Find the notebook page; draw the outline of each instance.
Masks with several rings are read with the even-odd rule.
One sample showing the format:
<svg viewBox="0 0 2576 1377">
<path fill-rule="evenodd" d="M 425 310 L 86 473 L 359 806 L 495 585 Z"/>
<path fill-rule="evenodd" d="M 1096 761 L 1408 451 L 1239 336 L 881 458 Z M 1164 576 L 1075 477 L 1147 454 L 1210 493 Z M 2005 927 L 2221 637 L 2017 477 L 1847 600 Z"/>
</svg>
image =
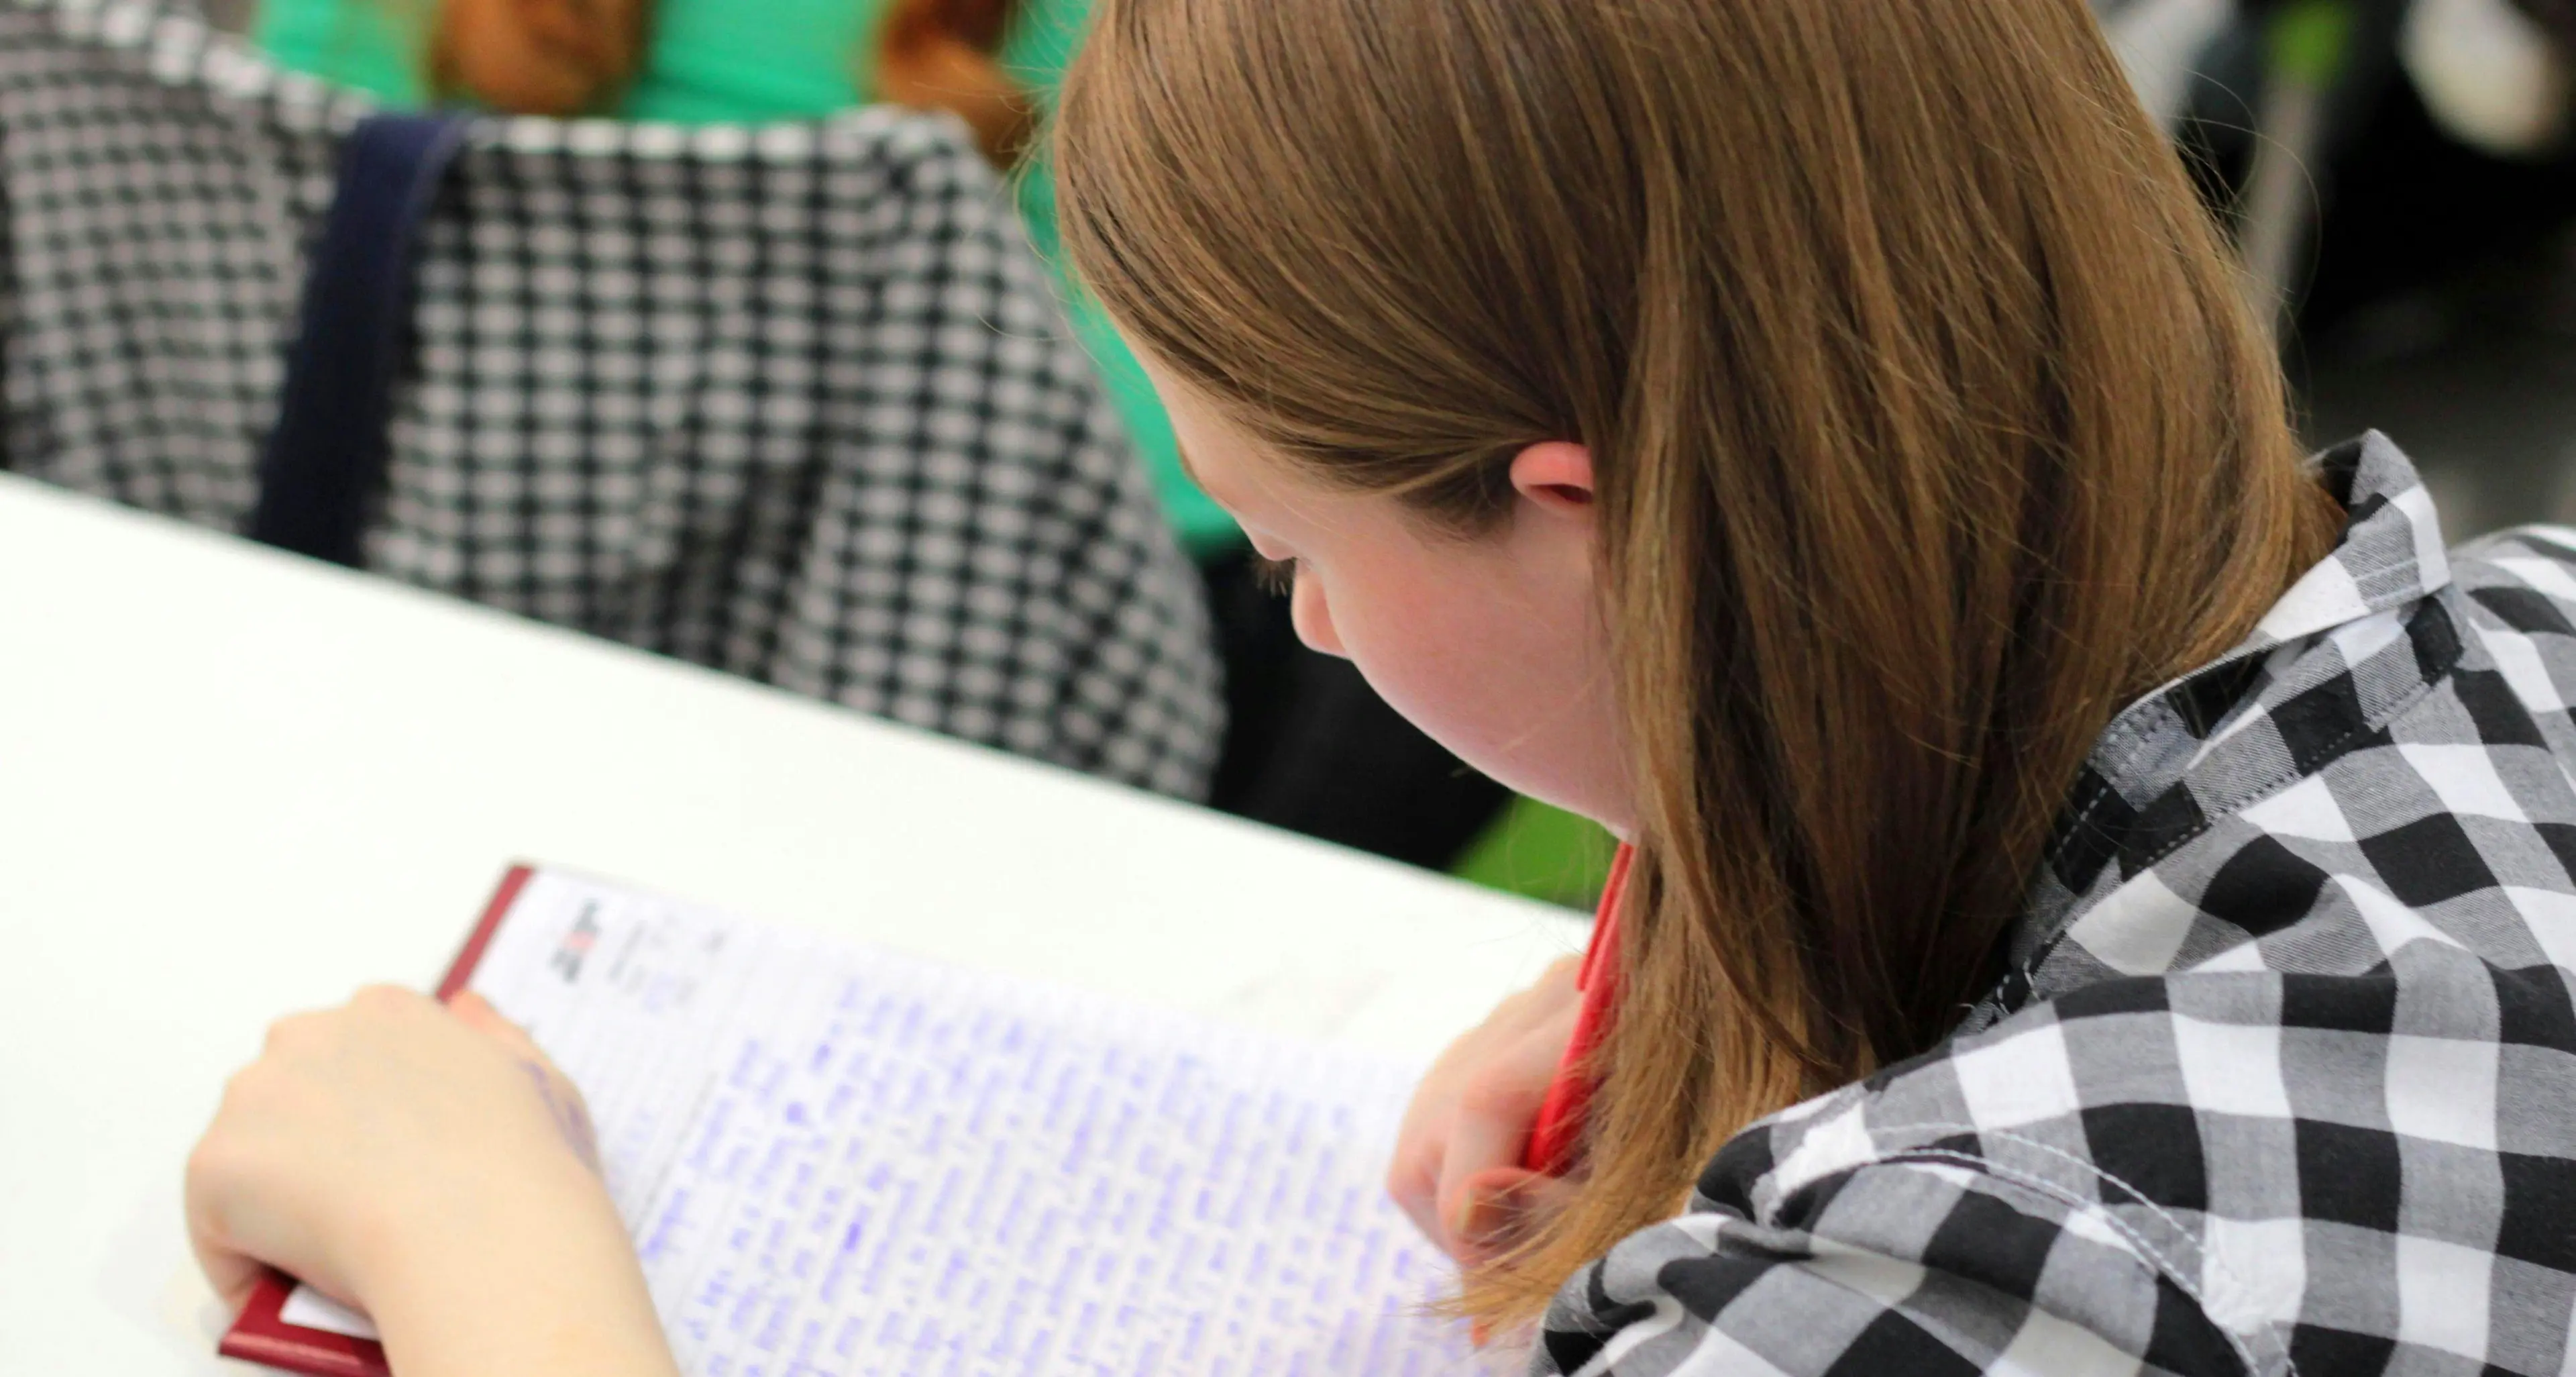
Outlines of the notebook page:
<svg viewBox="0 0 2576 1377">
<path fill-rule="evenodd" d="M 613 1196 L 633 1233 L 664 1324 L 685 1370 L 700 1377 L 786 1377 L 790 1374 L 1430 1374 L 1516 1370 L 1512 1354 L 1475 1355 L 1460 1328 L 1422 1314 L 1452 1274 L 1382 1193 L 1383 1166 L 1414 1075 L 1412 1068 L 1361 1053 L 1276 1038 L 1076 991 L 813 937 L 566 875 L 539 872 L 522 892 L 470 982 L 552 1054 L 589 1099 Z"/>
</svg>

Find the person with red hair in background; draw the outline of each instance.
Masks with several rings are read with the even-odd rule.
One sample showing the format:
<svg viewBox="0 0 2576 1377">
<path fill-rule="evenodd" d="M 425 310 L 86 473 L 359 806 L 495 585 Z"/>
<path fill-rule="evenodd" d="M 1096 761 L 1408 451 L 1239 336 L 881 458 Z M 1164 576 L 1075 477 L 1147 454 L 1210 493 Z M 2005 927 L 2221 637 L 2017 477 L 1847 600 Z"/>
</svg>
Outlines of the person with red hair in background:
<svg viewBox="0 0 2576 1377">
<path fill-rule="evenodd" d="M 1235 522 L 1198 488 L 1180 459 L 1170 422 L 1148 378 L 1095 303 L 1062 276 L 1053 183 L 1032 136 L 1082 38 L 1094 0 L 262 0 L 252 36 L 274 61 L 402 107 L 449 105 L 551 117 L 594 116 L 700 124 L 812 119 L 878 100 L 958 115 L 995 166 L 1016 176 L 1014 191 L 1034 247 L 1058 274 L 1070 325 L 1096 362 L 1105 389 L 1151 477 L 1177 540 L 1202 571 L 1227 677 L 1228 733 L 1209 802 L 1229 812 L 1436 869 L 1453 864 L 1509 797 L 1389 709 L 1351 666 L 1302 647 Z M 1513 832 L 1507 845 L 1515 854 L 1562 845 Z"/>
</svg>

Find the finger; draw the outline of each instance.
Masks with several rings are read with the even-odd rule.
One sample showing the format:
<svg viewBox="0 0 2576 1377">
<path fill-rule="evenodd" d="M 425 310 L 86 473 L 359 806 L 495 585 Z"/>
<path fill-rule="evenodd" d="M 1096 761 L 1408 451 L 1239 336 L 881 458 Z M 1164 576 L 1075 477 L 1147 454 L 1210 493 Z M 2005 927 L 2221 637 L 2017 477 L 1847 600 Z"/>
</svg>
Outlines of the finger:
<svg viewBox="0 0 2576 1377">
<path fill-rule="evenodd" d="M 211 1288 L 228 1309 L 238 1314 L 265 1270 L 261 1263 L 229 1246 L 216 1209 L 207 1148 L 201 1144 L 188 1161 L 183 1190 L 183 1208 L 191 1249 Z"/>
<path fill-rule="evenodd" d="M 1440 1168 L 1455 1119 L 1459 1085 L 1471 1067 L 1482 1063 L 1478 1051 L 1483 1029 L 1462 1038 L 1425 1076 L 1416 1089 L 1399 1130 L 1389 1161 L 1385 1187 L 1389 1195 L 1428 1240 L 1437 1241 L 1441 1235 L 1436 1220 L 1436 1199 Z"/>
<path fill-rule="evenodd" d="M 1518 1168 L 1498 1168 L 1470 1176 L 1467 1187 L 1471 1203 L 1464 1218 L 1464 1251 L 1459 1259 L 1463 1266 L 1476 1266 L 1496 1259 L 1531 1235 L 1531 1231 L 1566 1204 L 1577 1189 L 1567 1180 Z M 1491 1319 L 1478 1318 L 1473 1325 L 1470 1336 L 1475 1347 L 1483 1349 L 1496 1337 Z"/>
<path fill-rule="evenodd" d="M 479 993 L 468 990 L 452 995 L 447 1006 L 466 1025 L 504 1045 L 515 1055 L 551 1067 L 551 1063 L 522 1027 L 509 1019 Z"/>
<path fill-rule="evenodd" d="M 261 1048 L 261 1058 L 278 1057 L 309 1049 L 324 1038 L 331 1025 L 334 1011 L 311 1010 L 289 1014 L 273 1020 L 264 1032 Z"/>
<path fill-rule="evenodd" d="M 1440 1171 L 1456 1121 L 1461 1085 L 1491 1059 L 1491 1046 L 1521 1034 L 1502 1023 L 1498 1014 L 1453 1043 L 1422 1079 L 1410 1101 L 1389 1160 L 1385 1189 L 1425 1238 L 1438 1243 L 1443 1237 L 1436 1208 Z"/>
<path fill-rule="evenodd" d="M 248 1303 L 251 1293 L 267 1269 L 254 1259 L 224 1247 L 192 1218 L 190 1222 L 190 1244 L 197 1262 L 209 1285 L 228 1310 L 237 1314 Z"/>
<path fill-rule="evenodd" d="M 1528 1236 L 1531 1230 L 1570 1199 L 1577 1188 L 1563 1179 L 1517 1167 L 1501 1167 L 1473 1173 L 1464 1185 L 1467 1201 L 1460 1216 L 1460 1261 L 1471 1266 L 1497 1257 Z"/>
<path fill-rule="evenodd" d="M 1440 1168 L 1434 1239 L 1454 1257 L 1460 1254 L 1459 1223 L 1468 1203 L 1466 1181 L 1476 1173 L 1496 1168 L 1519 1167 L 1539 1108 L 1565 1054 L 1566 1032 L 1552 1023 L 1531 1029 L 1500 1050 L 1463 1085 Z"/>
<path fill-rule="evenodd" d="M 1409 1132 L 1400 1142 L 1388 1169 L 1387 1188 L 1390 1197 L 1425 1238 L 1437 1242 L 1439 1235 L 1435 1207 L 1438 1179 L 1438 1166 L 1446 1145 L 1445 1135 L 1437 1138 L 1418 1132 Z"/>
<path fill-rule="evenodd" d="M 1504 999 L 1482 1024 L 1455 1040 L 1426 1074 L 1412 1098 L 1399 1129 L 1386 1180 L 1389 1195 L 1426 1238 L 1444 1245 L 1452 1231 L 1441 1227 L 1438 1206 L 1442 1168 L 1458 1116 L 1461 1085 L 1494 1060 L 1494 1049 L 1534 1038 L 1534 1074 L 1542 1078 L 1536 1095 L 1543 1101 L 1546 1080 L 1552 1079 L 1562 1046 L 1569 1038 L 1582 999 L 1576 981 L 1582 962 L 1578 955 L 1554 960 L 1533 985 Z M 1527 1114 L 1535 1118 L 1535 1101 Z"/>
<path fill-rule="evenodd" d="M 268 1269 L 250 1258 L 209 1246 L 204 1240 L 191 1239 L 196 1259 L 211 1288 L 227 1311 L 237 1316 L 248 1304 L 257 1285 Z"/>
</svg>

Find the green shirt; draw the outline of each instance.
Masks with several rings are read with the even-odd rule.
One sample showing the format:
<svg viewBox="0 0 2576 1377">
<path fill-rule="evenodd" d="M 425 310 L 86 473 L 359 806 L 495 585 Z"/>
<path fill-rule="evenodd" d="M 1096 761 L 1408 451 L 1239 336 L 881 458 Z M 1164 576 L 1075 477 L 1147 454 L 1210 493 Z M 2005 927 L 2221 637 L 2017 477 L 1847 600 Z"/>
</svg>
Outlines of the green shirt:
<svg viewBox="0 0 2576 1377">
<path fill-rule="evenodd" d="M 872 52 L 887 0 L 658 0 L 648 61 L 614 113 L 622 118 L 690 123 L 749 122 L 820 117 L 869 100 L 858 57 Z M 1184 545 L 1201 558 L 1239 547 L 1242 538 L 1230 519 L 1182 472 L 1169 421 L 1142 370 L 1094 302 L 1074 289 L 1060 251 L 1051 174 L 1042 161 L 1021 174 L 1017 196 L 1034 245 L 1055 274 L 1077 336 L 1096 359 L 1107 391 L 1152 475 L 1168 517 Z M 429 0 L 263 0 L 255 41 L 281 65 L 369 93 L 391 107 L 417 107 L 429 101 L 422 63 Z M 1080 39 L 1092 0 L 1025 0 L 1002 54 L 1003 64 L 1026 86 L 1051 99 Z"/>
</svg>

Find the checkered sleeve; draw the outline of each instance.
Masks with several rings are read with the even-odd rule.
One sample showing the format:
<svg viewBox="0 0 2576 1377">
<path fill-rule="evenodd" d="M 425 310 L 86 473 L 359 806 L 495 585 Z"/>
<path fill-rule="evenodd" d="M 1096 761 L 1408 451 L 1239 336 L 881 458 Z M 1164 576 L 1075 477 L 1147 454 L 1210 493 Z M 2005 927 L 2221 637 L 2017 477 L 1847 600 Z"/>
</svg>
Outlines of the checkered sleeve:
<svg viewBox="0 0 2576 1377">
<path fill-rule="evenodd" d="M 2174 1014 L 2148 989 L 2125 989 L 2025 1014 L 1949 1055 L 1799 1110 L 1741 1136 L 1704 1173 L 1687 1214 L 1632 1237 L 1573 1280 L 1548 1315 L 1533 1370 L 1541 1373 L 1750 1375 L 2045 1373 L 2228 1373 L 2281 1371 L 2281 1344 L 2261 1329 L 2237 1333 L 2218 1319 L 2274 1278 L 2236 1274 L 2166 1201 L 2191 1194 L 2200 1133 L 2173 1062 L 2162 1065 L 2163 1095 L 2142 1084 L 2087 1106 L 2075 1088 L 2080 1066 L 2107 1049 L 2174 1044 Z M 2143 1083 L 2159 1074 L 2130 1058 Z"/>
</svg>

